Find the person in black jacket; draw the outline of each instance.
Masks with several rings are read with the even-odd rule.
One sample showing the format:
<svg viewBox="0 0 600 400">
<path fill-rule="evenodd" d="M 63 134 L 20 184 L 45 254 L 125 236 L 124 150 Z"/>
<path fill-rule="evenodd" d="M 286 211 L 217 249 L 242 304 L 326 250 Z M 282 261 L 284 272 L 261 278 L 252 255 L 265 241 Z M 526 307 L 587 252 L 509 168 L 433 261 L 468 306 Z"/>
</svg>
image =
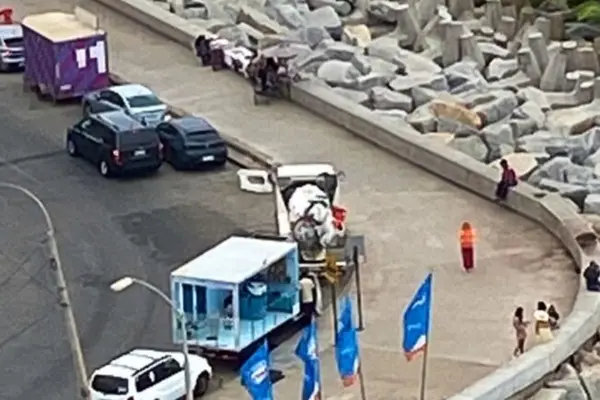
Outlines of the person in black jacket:
<svg viewBox="0 0 600 400">
<path fill-rule="evenodd" d="M 591 261 L 584 271 L 583 274 L 586 283 L 586 287 L 588 291 L 600 292 L 600 267 L 595 261 Z"/>
</svg>

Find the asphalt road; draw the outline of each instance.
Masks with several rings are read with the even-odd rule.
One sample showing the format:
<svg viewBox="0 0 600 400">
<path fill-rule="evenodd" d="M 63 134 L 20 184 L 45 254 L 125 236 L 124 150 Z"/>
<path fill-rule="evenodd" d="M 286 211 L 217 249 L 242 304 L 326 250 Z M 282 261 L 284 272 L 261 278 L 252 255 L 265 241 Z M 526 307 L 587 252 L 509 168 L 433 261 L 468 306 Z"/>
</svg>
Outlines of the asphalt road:
<svg viewBox="0 0 600 400">
<path fill-rule="evenodd" d="M 89 372 L 119 353 L 136 346 L 170 348 L 169 311 L 157 298 L 138 286 L 116 295 L 108 289 L 109 283 L 123 275 L 132 275 L 151 281 L 167 291 L 169 271 L 237 230 L 244 229 L 269 230 L 270 203 L 239 191 L 233 165 L 222 171 L 179 173 L 164 165 L 157 176 L 118 180 L 104 180 L 93 167 L 81 160 L 69 158 L 64 150 L 64 129 L 77 120 L 80 110 L 76 105 L 57 106 L 39 101 L 35 95 L 22 91 L 20 74 L 0 76 L 0 180 L 25 186 L 39 196 L 47 205 L 57 230 L 59 247 L 81 336 Z M 54 281 L 47 268 L 42 215 L 33 203 L 20 194 L 0 188 L 0 343 L 0 399 L 28 399 L 61 400 L 75 398 L 73 369 L 62 317 L 54 292 Z"/>
</svg>

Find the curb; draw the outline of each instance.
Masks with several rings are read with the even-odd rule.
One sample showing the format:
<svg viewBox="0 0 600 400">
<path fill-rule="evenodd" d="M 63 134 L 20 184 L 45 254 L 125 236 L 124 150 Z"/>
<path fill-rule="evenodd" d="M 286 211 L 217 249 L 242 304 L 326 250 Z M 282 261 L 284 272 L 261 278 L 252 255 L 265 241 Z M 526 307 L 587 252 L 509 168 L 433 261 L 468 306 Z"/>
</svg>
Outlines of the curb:
<svg viewBox="0 0 600 400">
<path fill-rule="evenodd" d="M 359 106 L 339 96 L 315 82 L 307 81 L 294 84 L 291 88 L 292 101 L 330 121 L 347 129 L 355 135 L 456 185 L 492 201 L 499 171 L 480 163 L 466 155 L 421 136 L 407 133 L 388 121 L 374 119 L 370 110 Z M 584 283 L 580 278 L 580 286 L 572 311 L 566 318 L 554 340 L 549 343 L 537 346 L 521 357 L 508 363 L 465 389 L 449 400 L 502 400 L 525 397 L 528 390 L 533 388 L 576 352 L 582 345 L 595 335 L 600 324 L 600 296 L 586 291 Z M 577 271 L 581 271 L 591 259 L 598 259 L 600 255 L 597 236 L 586 221 L 578 213 L 575 207 L 557 194 L 543 192 L 523 182 L 511 192 L 504 206 L 542 225 L 560 241 L 574 259 Z M 95 0 L 187 48 L 199 34 L 208 32 L 205 28 L 190 23 L 157 7 L 148 7 L 148 0 Z M 239 146 L 252 155 L 252 146 L 234 142 L 231 147 Z"/>
</svg>

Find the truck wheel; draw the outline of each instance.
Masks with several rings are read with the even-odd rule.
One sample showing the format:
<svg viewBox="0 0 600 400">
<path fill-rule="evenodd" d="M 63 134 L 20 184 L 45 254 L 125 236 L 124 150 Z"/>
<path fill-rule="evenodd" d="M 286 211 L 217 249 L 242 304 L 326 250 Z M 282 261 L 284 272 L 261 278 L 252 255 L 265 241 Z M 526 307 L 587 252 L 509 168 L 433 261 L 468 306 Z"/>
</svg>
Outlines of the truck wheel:
<svg viewBox="0 0 600 400">
<path fill-rule="evenodd" d="M 195 397 L 201 397 L 205 395 L 208 390 L 209 386 L 209 378 L 208 374 L 204 372 L 197 378 L 195 387 L 194 388 L 193 393 Z"/>
</svg>

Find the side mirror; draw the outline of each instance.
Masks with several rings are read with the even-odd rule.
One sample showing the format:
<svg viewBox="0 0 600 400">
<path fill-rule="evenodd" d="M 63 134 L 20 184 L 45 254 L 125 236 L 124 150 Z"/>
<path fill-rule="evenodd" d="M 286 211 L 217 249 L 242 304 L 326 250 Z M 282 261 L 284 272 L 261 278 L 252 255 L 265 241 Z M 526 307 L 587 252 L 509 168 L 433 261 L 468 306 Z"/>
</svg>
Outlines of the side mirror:
<svg viewBox="0 0 600 400">
<path fill-rule="evenodd" d="M 345 180 L 346 176 L 345 172 L 341 171 L 338 171 L 336 174 L 337 177 L 340 182 L 343 182 Z"/>
</svg>

